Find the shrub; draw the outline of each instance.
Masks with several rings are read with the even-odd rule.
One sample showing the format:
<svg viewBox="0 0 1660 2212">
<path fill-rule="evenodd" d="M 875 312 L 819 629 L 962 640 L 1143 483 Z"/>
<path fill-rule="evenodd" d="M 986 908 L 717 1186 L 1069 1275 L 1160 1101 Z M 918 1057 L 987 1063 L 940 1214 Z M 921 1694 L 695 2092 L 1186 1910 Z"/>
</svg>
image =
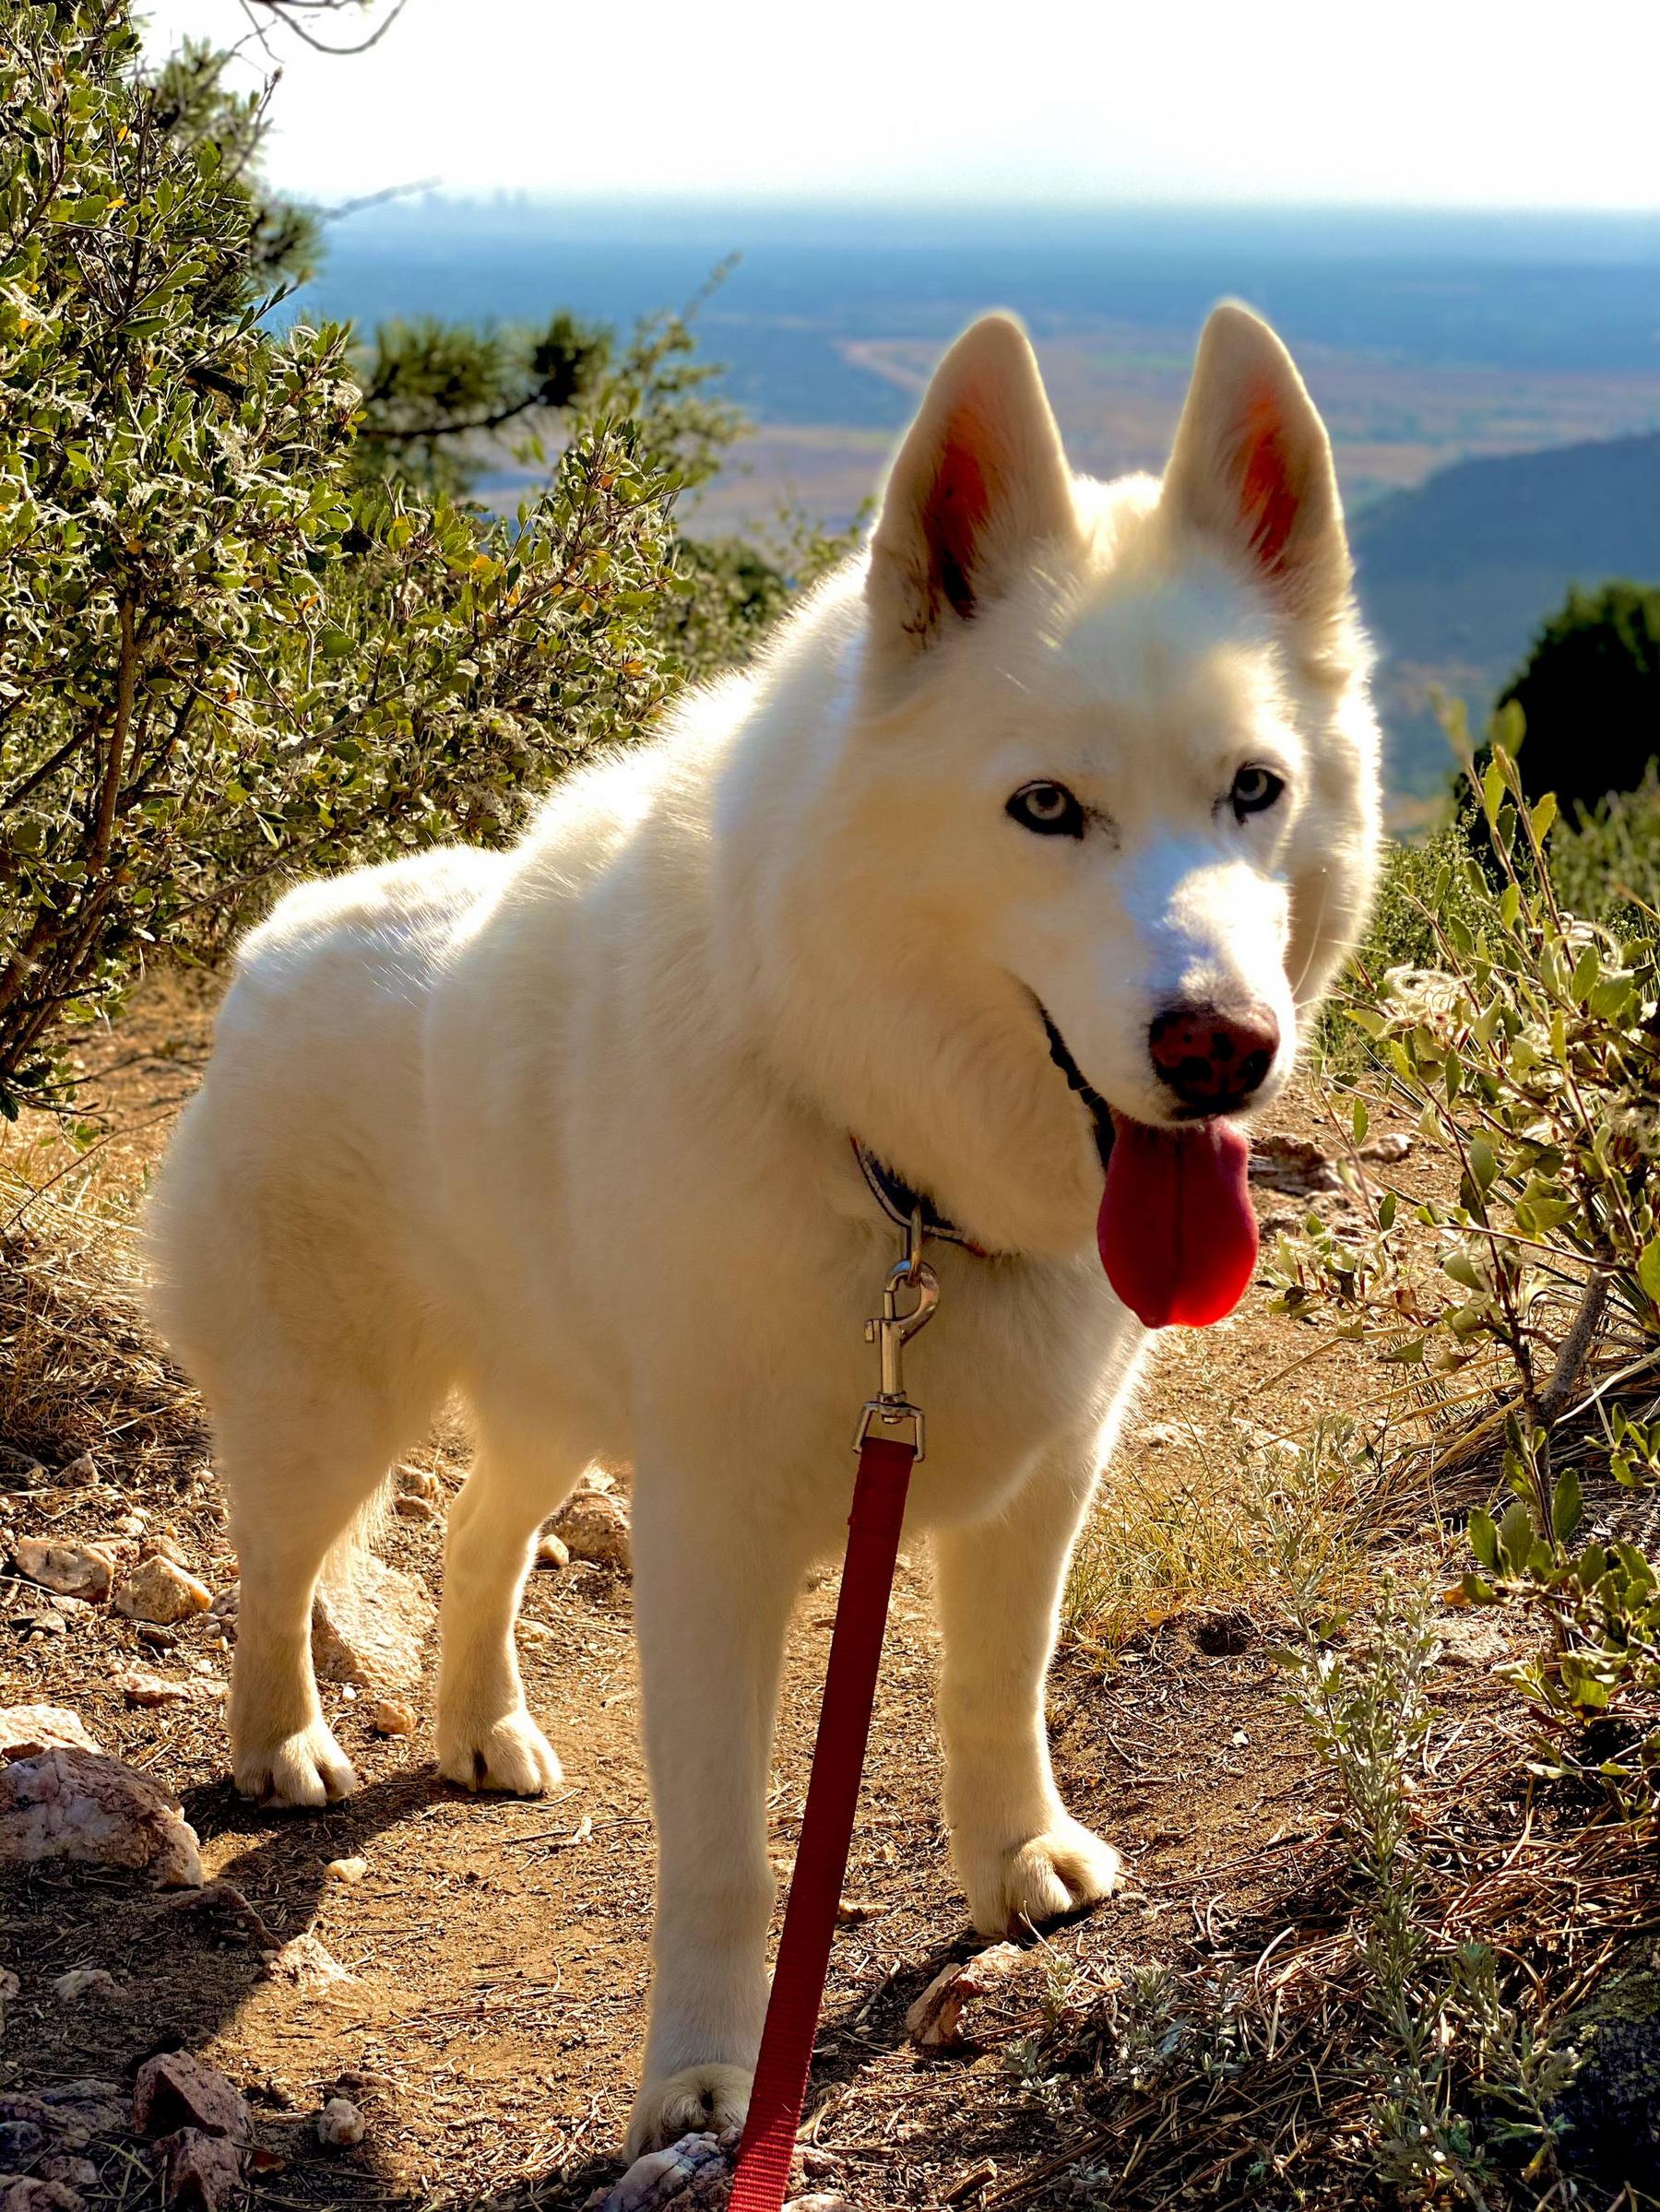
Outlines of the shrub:
<svg viewBox="0 0 1660 2212">
<path fill-rule="evenodd" d="M 1660 751 L 1660 590 L 1617 579 L 1592 592 L 1571 589 L 1563 607 L 1543 625 L 1525 663 L 1500 696 L 1500 704 L 1519 707 L 1528 734 L 1522 779 L 1532 797 L 1553 791 L 1566 813 L 1637 786 Z"/>
<path fill-rule="evenodd" d="M 0 1111 L 59 1095 L 53 1031 L 103 1005 L 148 946 L 209 947 L 259 884 L 290 869 L 338 867 L 455 836 L 502 839 L 551 774 L 592 745 L 639 727 L 668 680 L 658 609 L 677 583 L 668 521 L 672 483 L 637 430 L 597 420 L 579 427 L 545 490 L 507 524 L 401 483 L 359 479 L 360 394 L 348 376 L 348 333 L 267 327 L 261 288 L 284 253 L 245 173 L 172 73 L 146 80 L 125 0 L 17 9 L 0 38 Z"/>
<path fill-rule="evenodd" d="M 1581 1448 L 1609 1490 L 1660 1488 L 1660 1437 L 1616 1414 L 1600 1443 L 1583 1444 L 1587 1370 L 1595 1370 L 1597 1404 L 1651 1382 L 1660 1358 L 1660 949 L 1652 934 L 1623 937 L 1562 908 L 1547 858 L 1556 801 L 1527 802 L 1512 756 L 1497 745 L 1478 787 L 1483 816 L 1505 881 L 1498 890 L 1475 858 L 1444 859 L 1424 900 L 1439 956 L 1433 965 L 1391 970 L 1375 1001 L 1348 1010 L 1372 1044 L 1385 1083 L 1459 1164 L 1456 1203 L 1419 1205 L 1417 1218 L 1436 1235 L 1438 1267 L 1417 1266 L 1403 1247 L 1396 1196 L 1386 1193 L 1361 1231 L 1310 1221 L 1301 1238 L 1281 1242 L 1273 1263 L 1286 1311 L 1327 1314 L 1411 1373 L 1429 1371 L 1451 1399 L 1500 1402 L 1478 1429 L 1506 1442 L 1507 1511 L 1472 1520 L 1471 1600 L 1535 1604 L 1548 1620 L 1548 1649 L 1524 1678 L 1561 1763 L 1589 1763 L 1623 1791 L 1646 1775 L 1645 1810 L 1660 1801 L 1660 1655 L 1654 1567 L 1606 1524 L 1595 1542 L 1583 1544 L 1584 1485 L 1577 1467 L 1556 1465 L 1558 1434 L 1573 1417 L 1582 1420 Z M 1366 1133 L 1368 1108 L 1354 1101 L 1356 1142 Z M 1616 1740 L 1600 1724 L 1612 1714 L 1626 1724 Z"/>
</svg>

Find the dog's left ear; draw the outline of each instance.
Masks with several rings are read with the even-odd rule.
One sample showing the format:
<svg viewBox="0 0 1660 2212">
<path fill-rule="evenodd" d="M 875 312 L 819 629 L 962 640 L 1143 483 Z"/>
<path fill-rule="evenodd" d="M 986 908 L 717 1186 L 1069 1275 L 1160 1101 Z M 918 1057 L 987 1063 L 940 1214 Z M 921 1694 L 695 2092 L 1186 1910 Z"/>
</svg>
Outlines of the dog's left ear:
<svg viewBox="0 0 1660 2212">
<path fill-rule="evenodd" d="M 1006 589 L 1036 546 L 1048 539 L 1076 537 L 1070 473 L 1030 343 L 1014 318 L 993 313 L 976 323 L 957 340 L 940 365 L 895 463 L 873 536 L 867 594 L 873 624 L 897 647 L 925 648 Z"/>
<path fill-rule="evenodd" d="M 1347 609 L 1352 574 L 1330 444 L 1323 424 L 1286 348 L 1267 325 L 1239 303 L 1227 302 L 1213 311 L 1201 337 L 1192 382 L 1164 480 L 1160 504 L 1177 525 L 1201 531 L 1245 563 L 1289 614 L 1317 623 L 1331 622 Z"/>
</svg>

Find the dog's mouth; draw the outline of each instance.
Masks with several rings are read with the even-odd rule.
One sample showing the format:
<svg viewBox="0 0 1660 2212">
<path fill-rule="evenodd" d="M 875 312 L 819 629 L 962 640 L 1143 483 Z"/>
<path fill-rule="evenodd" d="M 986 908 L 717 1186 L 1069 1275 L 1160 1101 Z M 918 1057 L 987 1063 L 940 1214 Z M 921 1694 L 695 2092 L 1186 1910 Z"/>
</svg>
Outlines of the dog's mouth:
<svg viewBox="0 0 1660 2212">
<path fill-rule="evenodd" d="M 1180 1128 L 1156 1129 L 1118 1112 L 1091 1086 L 1047 1011 L 1038 1005 L 1051 1058 L 1088 1112 L 1105 1179 L 1097 1226 L 1101 1262 L 1117 1295 L 1147 1327 L 1208 1325 L 1232 1313 L 1255 1272 L 1259 1231 L 1248 1188 L 1249 1141 L 1236 1123 L 1217 1116 Z"/>
</svg>

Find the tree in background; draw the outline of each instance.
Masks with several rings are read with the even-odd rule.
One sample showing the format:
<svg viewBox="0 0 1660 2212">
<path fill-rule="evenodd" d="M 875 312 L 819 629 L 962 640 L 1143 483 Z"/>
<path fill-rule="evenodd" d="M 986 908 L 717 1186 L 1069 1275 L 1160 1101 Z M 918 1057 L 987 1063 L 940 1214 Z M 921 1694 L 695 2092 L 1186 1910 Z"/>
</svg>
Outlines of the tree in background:
<svg viewBox="0 0 1660 2212">
<path fill-rule="evenodd" d="M 1536 798 L 1553 791 L 1569 815 L 1576 805 L 1593 807 L 1608 793 L 1635 789 L 1660 751 L 1660 589 L 1615 579 L 1593 592 L 1571 589 L 1562 609 L 1544 624 L 1525 663 L 1501 696 L 1499 706 L 1517 705 L 1524 718 L 1526 746 L 1518 762 L 1526 789 Z"/>
<path fill-rule="evenodd" d="M 210 951 L 256 894 L 289 872 L 349 866 L 457 836 L 499 843 L 564 764 L 643 726 L 672 680 L 666 610 L 682 591 L 670 529 L 676 414 L 629 423 L 574 405 L 547 487 L 506 522 L 362 455 L 350 331 L 269 325 L 272 280 L 305 263 L 307 228 L 265 204 L 255 186 L 258 107 L 226 99 L 208 61 L 194 54 L 147 78 L 126 0 L 63 0 L 13 9 L 0 28 L 0 1111 L 64 1095 L 53 1042 L 63 1024 L 105 1006 L 149 947 Z"/>
</svg>

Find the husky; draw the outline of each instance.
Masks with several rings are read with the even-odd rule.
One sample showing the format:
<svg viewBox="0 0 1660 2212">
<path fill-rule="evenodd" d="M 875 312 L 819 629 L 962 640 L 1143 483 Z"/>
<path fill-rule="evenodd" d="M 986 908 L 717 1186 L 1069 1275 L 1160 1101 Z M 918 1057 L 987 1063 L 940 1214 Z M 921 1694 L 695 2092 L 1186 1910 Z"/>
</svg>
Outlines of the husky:
<svg viewBox="0 0 1660 2212">
<path fill-rule="evenodd" d="M 1068 1814 L 1050 1769 L 1043 1698 L 1067 1562 L 1154 1327 L 1215 1319 L 1243 1289 L 1256 1250 L 1240 1119 L 1281 1090 L 1309 1017 L 1365 919 L 1379 842 L 1379 743 L 1328 438 L 1286 350 L 1263 321 L 1231 302 L 1208 319 L 1166 473 L 1102 484 L 1071 473 L 1027 337 L 1006 315 L 980 319 L 946 353 L 895 458 L 870 543 L 787 619 L 758 666 L 682 698 L 657 737 L 563 782 L 510 852 L 451 849 L 295 888 L 242 945 L 205 1082 L 172 1143 L 149 1222 L 155 1312 L 208 1402 L 242 1574 L 230 1725 L 236 1787 L 277 1805 L 321 1806 L 356 1779 L 319 1708 L 308 1634 L 317 1580 L 449 1393 L 469 1408 L 477 1454 L 447 1524 L 436 1728 L 437 1768 L 466 1789 L 538 1794 L 559 1782 L 560 1762 L 525 1703 L 513 1628 L 538 1530 L 594 1463 L 632 1467 L 634 1606 L 658 1857 L 652 1998 L 630 2153 L 743 2118 L 766 2000 L 768 1759 L 787 1624 L 812 1565 L 837 1551 L 851 1492 L 851 1424 L 874 1384 L 864 1331 L 895 1253 L 893 1217 L 923 1210 L 940 1306 L 908 1377 L 929 1423 L 908 1524 L 930 1538 L 943 1647 L 938 1698 L 949 1847 L 974 1925 L 990 1937 L 1095 1903 L 1114 1887 L 1119 1854 Z"/>
</svg>

